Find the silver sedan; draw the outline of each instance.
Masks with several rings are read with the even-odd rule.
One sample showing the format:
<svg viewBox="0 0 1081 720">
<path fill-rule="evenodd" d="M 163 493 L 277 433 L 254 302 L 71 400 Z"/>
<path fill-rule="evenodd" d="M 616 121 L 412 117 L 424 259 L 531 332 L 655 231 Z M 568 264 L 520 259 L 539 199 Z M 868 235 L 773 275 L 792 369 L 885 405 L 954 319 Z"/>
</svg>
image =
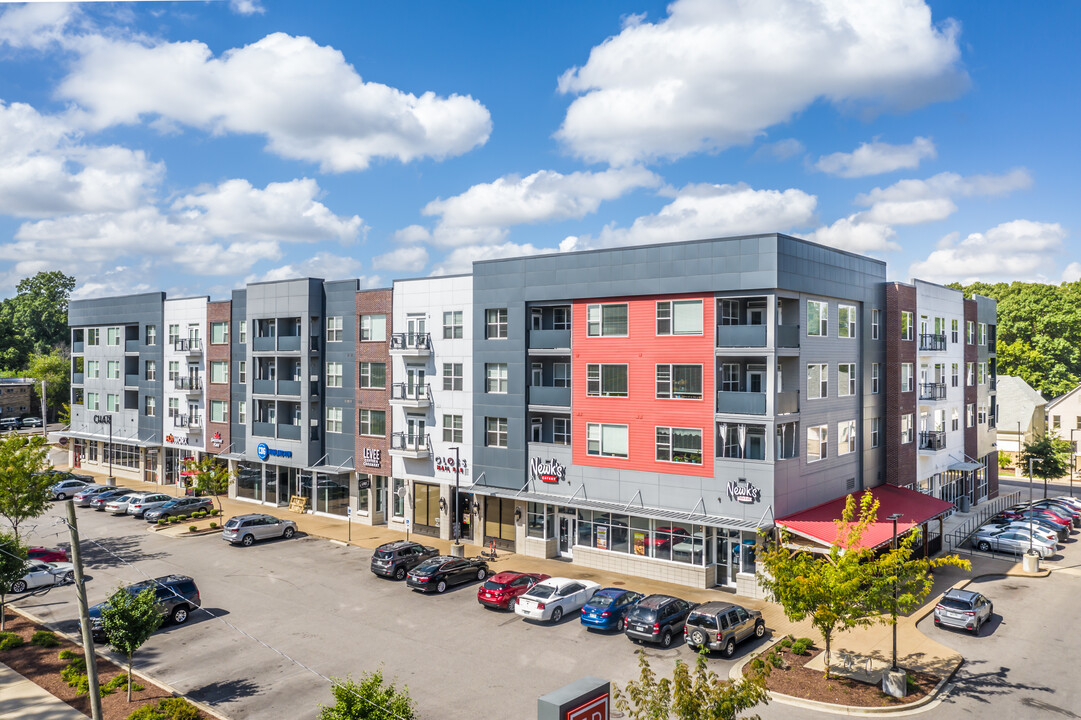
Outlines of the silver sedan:
<svg viewBox="0 0 1081 720">
<path fill-rule="evenodd" d="M 26 590 L 69 583 L 73 580 L 73 564 L 61 562 L 55 563 L 49 563 L 38 561 L 28 561 L 27 566 L 27 573 L 20 579 L 11 584 L 11 593 L 22 593 Z"/>
<path fill-rule="evenodd" d="M 985 526 L 976 531 L 972 538 L 972 543 L 979 551 L 992 551 L 1020 554 L 1026 553 L 1030 546 L 1042 558 L 1050 557 L 1055 553 L 1056 545 L 1039 536 L 1033 537 L 1025 530 L 1013 528 L 1001 529 L 991 526 Z"/>
</svg>

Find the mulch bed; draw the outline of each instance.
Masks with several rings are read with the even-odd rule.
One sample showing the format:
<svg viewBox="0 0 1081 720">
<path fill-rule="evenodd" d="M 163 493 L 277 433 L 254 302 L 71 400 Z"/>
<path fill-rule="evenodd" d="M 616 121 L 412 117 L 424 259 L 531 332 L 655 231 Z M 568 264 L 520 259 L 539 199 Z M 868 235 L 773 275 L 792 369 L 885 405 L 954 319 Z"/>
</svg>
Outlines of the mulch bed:
<svg viewBox="0 0 1081 720">
<path fill-rule="evenodd" d="M 784 662 L 783 668 L 772 668 L 766 680 L 766 689 L 782 694 L 819 702 L 861 707 L 881 707 L 905 705 L 923 698 L 937 686 L 940 678 L 921 672 L 909 671 L 915 686 L 910 683 L 908 695 L 902 699 L 895 698 L 882 692 L 880 685 L 872 685 L 848 678 L 833 676 L 827 681 L 822 671 L 809 669 L 803 666 L 822 652 L 821 648 L 812 645 L 805 655 L 796 655 L 778 644 L 770 648 L 778 653 Z M 750 670 L 750 662 L 742 668 L 746 675 Z M 768 651 L 758 656 L 764 660 Z"/>
<path fill-rule="evenodd" d="M 62 679 L 59 673 L 71 661 L 58 659 L 59 652 L 67 648 L 83 656 L 83 647 L 73 644 L 57 633 L 60 645 L 50 648 L 42 648 L 29 643 L 36 631 L 49 629 L 35 624 L 18 614 L 7 612 L 5 631 L 19 634 L 25 642 L 21 647 L 0 652 L 0 661 L 74 708 L 90 716 L 90 700 L 87 694 L 80 695 Z M 134 676 L 135 683 L 144 687 L 142 691 L 132 691 L 132 702 L 128 704 L 126 685 L 101 699 L 104 720 L 123 720 L 143 705 L 154 705 L 161 699 L 174 696 L 150 681 Z M 106 659 L 100 657 L 96 658 L 99 683 L 103 685 L 115 676 L 123 674 L 123 669 Z M 206 714 L 200 712 L 200 717 L 210 719 Z"/>
</svg>

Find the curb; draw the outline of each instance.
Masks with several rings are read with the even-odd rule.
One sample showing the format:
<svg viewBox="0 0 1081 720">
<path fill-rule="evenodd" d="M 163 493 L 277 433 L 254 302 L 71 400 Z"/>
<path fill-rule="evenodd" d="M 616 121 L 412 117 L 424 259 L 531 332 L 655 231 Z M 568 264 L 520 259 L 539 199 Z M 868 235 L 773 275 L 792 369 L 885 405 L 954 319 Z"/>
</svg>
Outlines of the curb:
<svg viewBox="0 0 1081 720">
<path fill-rule="evenodd" d="M 146 681 L 157 685 L 167 692 L 178 697 L 182 697 L 195 706 L 201 711 L 218 720 L 233 720 L 202 702 L 189 697 L 165 682 L 144 673 L 133 667 L 132 674 Z M 82 640 L 80 636 L 72 634 L 59 630 L 51 623 L 23 609 L 8 604 L 6 607 L 27 619 L 49 629 L 55 633 L 62 636 L 77 646 L 82 648 Z M 105 652 L 94 647 L 94 652 L 96 656 L 106 660 L 124 671 L 124 668 Z"/>
</svg>

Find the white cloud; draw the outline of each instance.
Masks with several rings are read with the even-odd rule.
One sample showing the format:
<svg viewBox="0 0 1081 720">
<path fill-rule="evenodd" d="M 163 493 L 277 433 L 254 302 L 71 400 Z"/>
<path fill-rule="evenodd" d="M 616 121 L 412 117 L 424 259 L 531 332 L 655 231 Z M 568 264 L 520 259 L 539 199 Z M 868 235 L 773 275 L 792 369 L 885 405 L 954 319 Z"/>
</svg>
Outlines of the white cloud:
<svg viewBox="0 0 1081 720">
<path fill-rule="evenodd" d="M 394 238 L 397 242 L 411 244 L 415 243 L 426 242 L 431 239 L 431 232 L 423 226 L 414 224 L 398 230 L 394 234 Z"/>
<path fill-rule="evenodd" d="M 372 259 L 373 268 L 381 270 L 388 270 L 415 273 L 421 272 L 427 264 L 429 257 L 427 250 L 423 246 L 413 245 L 414 246 L 402 247 L 377 256 Z"/>
<path fill-rule="evenodd" d="M 1081 262 L 1071 262 L 1064 270 L 1061 277 L 1062 282 L 1075 282 L 1081 279 Z"/>
<path fill-rule="evenodd" d="M 979 175 L 964 177 L 955 173 L 941 173 L 925 180 L 906 179 L 885 188 L 876 188 L 855 198 L 856 204 L 870 207 L 857 216 L 860 221 L 896 225 L 918 224 L 944 219 L 957 210 L 953 197 L 995 196 L 1030 187 L 1033 180 L 1026 169 L 1018 168 L 1001 175 Z"/>
<path fill-rule="evenodd" d="M 674 199 L 657 213 L 637 218 L 630 227 L 623 228 L 610 224 L 595 238 L 587 236 L 564 240 L 562 248 L 584 249 L 633 245 L 778 231 L 807 226 L 813 222 L 817 198 L 798 189 L 776 190 L 756 190 L 742 183 L 737 185 L 718 185 L 706 184 L 688 185 L 678 191 Z"/>
<path fill-rule="evenodd" d="M 151 44 L 90 35 L 71 41 L 81 56 L 58 88 L 58 96 L 80 103 L 87 128 L 100 129 L 119 124 L 133 124 L 148 116 L 165 129 L 188 125 L 218 134 L 232 133 L 265 135 L 269 150 L 285 158 L 316 162 L 327 173 L 366 169 L 373 159 L 396 159 L 405 163 L 425 156 L 439 159 L 462 154 L 486 142 L 491 130 L 490 114 L 483 105 L 469 96 L 440 97 L 429 91 L 418 96 L 375 82 L 365 82 L 338 49 L 317 45 L 311 38 L 275 33 L 245 47 L 232 49 L 215 58 L 206 44 L 197 41 Z"/>
<path fill-rule="evenodd" d="M 490 245 L 459 247 L 450 252 L 438 266 L 432 271 L 431 275 L 436 276 L 466 273 L 472 272 L 473 262 L 486 260 L 553 253 L 555 249 L 538 248 L 530 244 L 518 244 L 511 242 L 507 242 L 497 245 Z"/>
<path fill-rule="evenodd" d="M 945 237 L 926 260 L 913 263 L 908 271 L 911 277 L 942 283 L 957 281 L 967 283 L 978 280 L 988 282 L 1018 280 L 1046 281 L 1057 274 L 1066 231 L 1058 223 L 1045 223 L 1026 220 L 1015 220 L 997 226 L 983 233 L 974 233 L 959 241 L 956 234 Z"/>
<path fill-rule="evenodd" d="M 805 148 L 803 143 L 794 138 L 788 138 L 774 142 L 761 145 L 755 152 L 753 158 L 760 160 L 768 160 L 782 162 L 804 153 Z"/>
<path fill-rule="evenodd" d="M 677 0 L 668 6 L 669 16 L 653 24 L 636 20 L 591 50 L 587 63 L 564 72 L 557 85 L 561 92 L 577 94 L 556 136 L 575 154 L 588 160 L 622 164 L 655 158 L 671 158 L 748 143 L 767 128 L 788 121 L 818 100 L 872 111 L 909 109 L 956 96 L 968 83 L 961 65 L 956 22 L 933 25 L 930 8 L 918 0 L 886 3 L 855 0 Z"/>
<path fill-rule="evenodd" d="M 14 48 L 42 49 L 62 39 L 65 29 L 78 14 L 77 7 L 72 4 L 56 2 L 31 2 L 24 4 L 9 4 L 0 16 L 0 44 L 6 44 Z"/>
<path fill-rule="evenodd" d="M 361 262 L 354 258 L 323 252 L 295 263 L 289 263 L 272 269 L 257 275 L 250 275 L 245 279 L 245 283 L 277 281 L 298 278 L 314 277 L 326 280 L 340 280 L 358 277 L 363 266 Z M 370 277 L 360 277 L 362 287 L 376 287 L 380 281 L 377 275 Z"/>
<path fill-rule="evenodd" d="M 936 158 L 936 148 L 930 138 L 916 137 L 910 145 L 894 145 L 881 142 L 863 143 L 851 153 L 838 152 L 820 157 L 814 166 L 819 170 L 828 174 L 848 178 L 854 178 L 886 173 L 902 169 L 916 169 L 922 160 Z"/>
<path fill-rule="evenodd" d="M 851 252 L 862 253 L 896 251 L 902 249 L 893 239 L 896 233 L 890 226 L 876 223 L 859 222 L 854 215 L 837 220 L 831 226 L 824 226 L 804 236 L 809 240 Z"/>
<path fill-rule="evenodd" d="M 230 9 L 236 14 L 245 15 L 261 14 L 265 13 L 265 9 L 259 0 L 229 0 Z"/>
</svg>

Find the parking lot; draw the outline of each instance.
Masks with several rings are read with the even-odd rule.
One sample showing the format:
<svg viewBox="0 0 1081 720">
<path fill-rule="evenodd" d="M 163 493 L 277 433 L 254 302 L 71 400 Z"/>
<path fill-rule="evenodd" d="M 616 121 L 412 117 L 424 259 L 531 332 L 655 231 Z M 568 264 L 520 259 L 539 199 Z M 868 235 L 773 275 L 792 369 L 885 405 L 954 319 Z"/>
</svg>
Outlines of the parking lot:
<svg viewBox="0 0 1081 720">
<path fill-rule="evenodd" d="M 372 551 L 306 537 L 260 543 L 248 548 L 227 545 L 216 535 L 175 539 L 149 532 L 143 521 L 78 508 L 90 603 L 102 601 L 119 586 L 170 573 L 188 574 L 197 581 L 204 606 L 221 620 L 197 611 L 185 626 L 165 626 L 137 653 L 136 667 L 234 718 L 315 718 L 320 705 L 332 700 L 327 682 L 288 658 L 326 676 L 344 676 L 383 667 L 387 676 L 409 686 L 422 717 L 534 717 L 537 697 L 591 673 L 621 683 L 638 675 L 636 649 L 642 647 L 659 673 L 670 674 L 676 656 L 693 662 L 693 652 L 679 641 L 670 649 L 635 645 L 621 635 L 586 632 L 575 613 L 554 626 L 529 623 L 513 614 L 488 611 L 476 602 L 476 582 L 454 588 L 439 596 L 414 593 L 401 583 L 376 577 L 368 571 Z M 73 587 L 60 587 L 40 597 L 26 598 L 16 604 L 41 617 L 75 631 L 77 612 Z M 31 524 L 29 541 L 49 546 L 67 545 L 67 527 L 56 523 L 64 508 L 60 504 Z M 712 658 L 711 667 L 722 675 L 765 640 L 742 644 L 732 662 Z"/>
</svg>

